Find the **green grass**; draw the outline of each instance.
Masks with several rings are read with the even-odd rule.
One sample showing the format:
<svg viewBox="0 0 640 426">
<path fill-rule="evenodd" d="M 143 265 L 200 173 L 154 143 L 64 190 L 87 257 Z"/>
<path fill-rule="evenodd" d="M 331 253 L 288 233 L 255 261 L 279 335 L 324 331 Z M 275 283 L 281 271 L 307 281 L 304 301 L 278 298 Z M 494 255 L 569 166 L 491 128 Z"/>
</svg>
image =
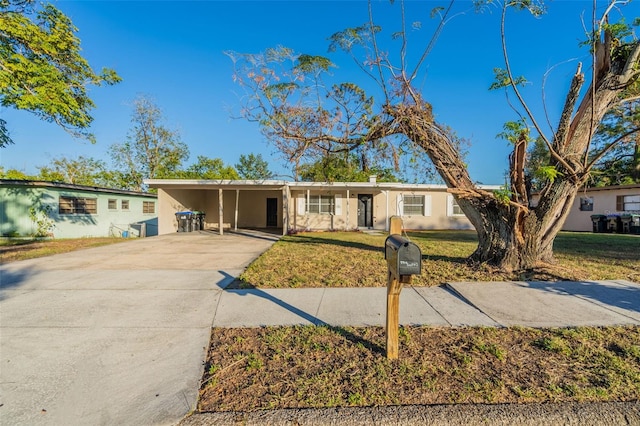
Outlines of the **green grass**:
<svg viewBox="0 0 640 426">
<path fill-rule="evenodd" d="M 4 238 L 0 240 L 0 263 L 4 263 L 41 257 L 64 253 L 86 248 L 96 247 L 105 245 L 125 242 L 127 240 L 123 238 L 102 237 L 100 238 L 84 238 L 62 239 L 36 240 Z"/>
<path fill-rule="evenodd" d="M 413 284 L 419 286 L 432 286 L 455 281 L 538 280 L 589 280 L 622 279 L 637 281 L 640 277 L 640 237 L 633 235 L 576 233 L 559 233 L 554 246 L 558 265 L 544 265 L 533 271 L 506 273 L 486 265 L 472 265 L 466 261 L 476 248 L 477 242 L 475 231 L 426 231 L 408 233 L 409 238 L 419 246 L 423 255 L 423 266 L 422 275 L 413 277 Z M 324 233 L 305 233 L 284 237 L 252 264 L 240 277 L 240 285 L 245 287 L 286 288 L 309 287 L 375 287 L 386 286 L 386 265 L 382 248 L 386 236 L 352 232 L 328 232 Z"/>
<path fill-rule="evenodd" d="M 565 329 L 495 328 L 440 328 L 404 326 L 399 329 L 400 354 L 398 361 L 385 358 L 385 337 L 383 328 L 297 326 L 242 329 L 213 329 L 207 364 L 200 393 L 198 411 L 239 411 L 264 409 L 427 404 L 486 403 L 490 404 L 576 401 L 634 401 L 640 398 L 640 327 L 590 327 Z M 423 274 L 414 278 L 413 285 L 430 286 L 452 281 L 629 279 L 637 282 L 640 269 L 640 238 L 636 236 L 562 233 L 557 237 L 555 248 L 558 264 L 520 273 L 508 274 L 485 265 L 472 265 L 466 260 L 476 247 L 476 233 L 456 231 L 409 232 L 410 239 L 420 246 L 423 256 Z M 333 233 L 306 233 L 284 237 L 246 269 L 239 285 L 247 287 L 357 287 L 386 285 L 386 264 L 383 257 L 384 235 L 337 232 Z"/>
<path fill-rule="evenodd" d="M 640 327 L 590 327 L 565 329 L 495 328 L 461 328 L 403 327 L 399 360 L 388 360 L 384 355 L 384 329 L 379 327 L 362 328 L 356 327 L 298 326 L 243 329 L 213 329 L 198 411 L 217 411 L 320 407 L 468 403 L 518 403 L 574 401 L 630 401 L 640 399 Z"/>
</svg>

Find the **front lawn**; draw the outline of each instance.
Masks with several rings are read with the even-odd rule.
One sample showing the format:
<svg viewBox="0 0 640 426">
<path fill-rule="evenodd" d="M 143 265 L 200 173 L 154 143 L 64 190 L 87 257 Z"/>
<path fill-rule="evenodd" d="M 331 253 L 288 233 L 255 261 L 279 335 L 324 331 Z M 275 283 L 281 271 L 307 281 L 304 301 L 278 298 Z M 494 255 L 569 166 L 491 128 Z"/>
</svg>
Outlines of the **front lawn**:
<svg viewBox="0 0 640 426">
<path fill-rule="evenodd" d="M 385 330 L 381 327 L 294 326 L 232 329 L 213 328 L 197 411 L 243 411 L 291 408 L 478 403 L 488 404 L 581 401 L 637 401 L 640 397 L 640 327 L 633 326 L 554 329 L 405 326 L 399 330 L 400 352 L 398 361 L 385 358 Z M 476 247 L 475 232 L 431 231 L 408 233 L 411 240 L 420 246 L 423 254 L 423 274 L 414 278 L 414 286 L 434 286 L 449 281 L 549 280 L 584 280 L 625 279 L 637 282 L 640 275 L 640 240 L 639 236 L 577 233 L 561 233 L 556 240 L 557 265 L 545 265 L 533 271 L 510 275 L 485 265 L 471 265 L 466 260 Z M 334 233 L 306 233 L 284 237 L 252 264 L 235 284 L 246 287 L 358 287 L 386 285 L 386 264 L 383 257 L 384 235 L 338 232 Z"/>
<path fill-rule="evenodd" d="M 476 235 L 474 231 L 427 231 L 408 233 L 409 238 L 420 247 L 423 255 L 423 275 L 414 277 L 413 286 L 433 286 L 456 281 L 547 280 L 590 280 L 623 279 L 637 282 L 640 278 L 640 237 L 633 235 L 579 233 L 560 232 L 555 244 L 555 252 L 558 263 L 554 265 L 542 265 L 535 270 L 516 273 L 505 273 L 489 266 L 468 264 L 467 258 L 474 250 L 477 244 Z M 385 235 L 374 235 L 358 232 L 325 232 L 321 233 L 303 233 L 284 237 L 252 264 L 241 276 L 236 285 L 241 287 L 282 288 L 313 287 L 375 287 L 386 286 L 386 265 L 383 252 Z"/>
<path fill-rule="evenodd" d="M 385 330 L 379 327 L 362 328 L 314 326 L 235 329 L 213 328 L 197 411 L 247 411 L 265 409 L 426 404 L 477 403 L 520 403 L 576 401 L 632 401 L 640 399 L 640 327 L 589 327 L 566 329 L 492 328 L 463 328 L 404 327 L 400 329 L 401 354 L 398 360 L 389 360 L 384 356 Z"/>
<path fill-rule="evenodd" d="M 126 241 L 126 239 L 109 237 L 102 237 L 98 238 L 79 238 L 38 240 L 22 239 L 0 239 L 0 263 L 4 263 L 46 256 L 88 248 L 117 243 Z"/>
</svg>

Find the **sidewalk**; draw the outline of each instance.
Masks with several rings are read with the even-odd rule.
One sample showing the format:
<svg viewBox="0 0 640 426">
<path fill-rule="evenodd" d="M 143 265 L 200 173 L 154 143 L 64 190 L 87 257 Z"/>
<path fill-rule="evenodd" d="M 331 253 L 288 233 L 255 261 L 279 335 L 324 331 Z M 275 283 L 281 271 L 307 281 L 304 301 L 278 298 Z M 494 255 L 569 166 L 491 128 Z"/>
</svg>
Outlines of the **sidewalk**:
<svg viewBox="0 0 640 426">
<path fill-rule="evenodd" d="M 195 405 L 212 324 L 216 327 L 253 327 L 269 325 L 326 324 L 341 326 L 384 326 L 386 314 L 386 288 L 259 289 L 239 290 L 226 288 L 249 264 L 277 240 L 278 236 L 249 231 L 221 236 L 210 233 L 179 233 L 0 265 L 0 425 L 116 424 L 121 425 L 176 425 Z M 436 326 L 508 326 L 553 327 L 591 325 L 640 324 L 640 284 L 625 281 L 587 282 L 528 283 L 519 282 L 453 283 L 438 287 L 407 287 L 402 290 L 400 301 L 400 323 Z M 221 424 L 217 417 L 207 424 Z"/>
<path fill-rule="evenodd" d="M 640 285 L 624 280 L 611 281 L 557 282 L 499 282 L 479 283 L 469 282 L 451 283 L 437 287 L 407 287 L 402 290 L 400 298 L 400 325 L 462 326 L 490 326 L 503 327 L 514 326 L 537 327 L 605 326 L 628 324 L 640 325 Z M 219 297 L 213 321 L 213 327 L 251 327 L 304 324 L 327 324 L 337 326 L 384 326 L 386 315 L 386 288 L 304 288 L 300 289 L 269 289 L 223 290 Z"/>
</svg>

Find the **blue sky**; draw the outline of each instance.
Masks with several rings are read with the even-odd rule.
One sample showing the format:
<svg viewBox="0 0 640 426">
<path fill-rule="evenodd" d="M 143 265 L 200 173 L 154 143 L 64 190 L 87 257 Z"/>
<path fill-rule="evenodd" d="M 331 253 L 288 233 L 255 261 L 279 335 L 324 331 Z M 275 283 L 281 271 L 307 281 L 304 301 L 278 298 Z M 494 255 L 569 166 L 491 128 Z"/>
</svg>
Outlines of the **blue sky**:
<svg viewBox="0 0 640 426">
<path fill-rule="evenodd" d="M 190 163 L 199 155 L 222 158 L 227 164 L 235 164 L 241 154 L 261 153 L 277 173 L 290 175 L 290 168 L 264 139 L 256 125 L 231 116 L 239 109 L 239 89 L 232 81 L 232 63 L 223 51 L 255 53 L 280 44 L 313 55 L 327 55 L 328 36 L 344 28 L 364 24 L 367 20 L 367 1 L 59 1 L 55 3 L 78 27 L 84 55 L 96 70 L 105 67 L 115 68 L 124 81 L 113 87 L 91 88 L 90 95 L 96 104 L 92 129 L 98 140 L 95 144 L 73 138 L 53 124 L 41 122 L 27 112 L 4 108 L 0 113 L 6 121 L 15 144 L 0 150 L 0 165 L 33 174 L 55 157 L 84 155 L 108 161 L 107 149 L 111 144 L 124 142 L 130 129 L 131 102 L 139 95 L 150 96 L 163 111 L 167 126 L 178 130 L 191 152 Z M 432 103 L 437 120 L 449 126 L 472 142 L 467 159 L 472 179 L 488 184 L 503 184 L 509 147 L 505 141 L 496 138 L 504 122 L 516 119 L 502 92 L 489 92 L 494 67 L 503 67 L 500 42 L 499 9 L 491 8 L 483 14 L 468 13 L 458 16 L 448 24 L 427 62 L 426 74 L 417 82 L 427 100 Z M 566 91 L 578 61 L 582 61 L 586 70 L 590 69 L 588 51 L 577 46 L 584 38 L 583 21 L 590 22 L 592 0 L 547 1 L 548 14 L 539 20 L 523 13 L 510 16 L 507 25 L 508 44 L 515 75 L 525 75 L 530 82 L 524 90 L 528 102 L 548 129 L 541 100 L 543 75 L 553 67 L 546 81 L 544 94 L 551 125 L 555 126 Z M 411 41 L 419 42 L 430 36 L 428 12 L 442 1 L 408 1 L 408 21 L 423 21 L 422 29 L 411 33 Z M 391 7 L 388 1 L 374 0 L 376 23 L 390 29 L 398 26 L 399 0 Z M 344 56 L 337 56 L 334 74 L 337 80 L 368 84 Z M 623 9 L 628 22 L 640 14 L 640 2 L 636 1 Z M 460 11 L 471 8 L 470 1 L 460 1 L 457 7 Z"/>
</svg>

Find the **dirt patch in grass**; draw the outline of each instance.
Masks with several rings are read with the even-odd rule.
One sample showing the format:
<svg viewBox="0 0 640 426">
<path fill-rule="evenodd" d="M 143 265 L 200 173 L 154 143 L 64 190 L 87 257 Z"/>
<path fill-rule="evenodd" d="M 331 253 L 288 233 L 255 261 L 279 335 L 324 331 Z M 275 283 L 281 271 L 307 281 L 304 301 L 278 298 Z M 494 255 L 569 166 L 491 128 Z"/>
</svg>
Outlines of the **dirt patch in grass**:
<svg viewBox="0 0 640 426">
<path fill-rule="evenodd" d="M 533 270 L 506 273 L 486 265 L 473 265 L 466 260 L 477 247 L 476 233 L 469 231 L 428 231 L 408 233 L 409 238 L 420 247 L 423 255 L 423 275 L 414 277 L 413 286 L 435 286 L 446 282 L 518 280 L 535 281 L 623 279 L 634 281 L 640 280 L 640 256 L 638 252 L 640 237 L 632 235 L 573 233 L 560 233 L 556 240 L 555 251 L 558 263 L 553 265 L 545 264 Z M 252 264 L 241 276 L 235 287 L 285 288 L 308 287 L 386 287 L 386 265 L 383 252 L 385 235 L 373 235 L 356 232 L 305 233 L 284 237 Z"/>
<path fill-rule="evenodd" d="M 0 264 L 15 261 L 46 256 L 88 248 L 123 242 L 128 240 L 121 238 L 79 238 L 77 239 L 28 240 L 8 239 L 0 241 Z"/>
<path fill-rule="evenodd" d="M 298 326 L 243 329 L 213 329 L 209 351 L 201 388 L 198 411 L 246 411 L 266 409 L 464 403 L 511 403 L 581 401 L 630 401 L 640 399 L 640 327 L 574 328 L 570 329 L 486 328 L 450 328 L 404 327 L 400 329 L 400 358 L 392 361 L 386 359 L 384 349 L 384 329 L 317 326 Z"/>
</svg>

